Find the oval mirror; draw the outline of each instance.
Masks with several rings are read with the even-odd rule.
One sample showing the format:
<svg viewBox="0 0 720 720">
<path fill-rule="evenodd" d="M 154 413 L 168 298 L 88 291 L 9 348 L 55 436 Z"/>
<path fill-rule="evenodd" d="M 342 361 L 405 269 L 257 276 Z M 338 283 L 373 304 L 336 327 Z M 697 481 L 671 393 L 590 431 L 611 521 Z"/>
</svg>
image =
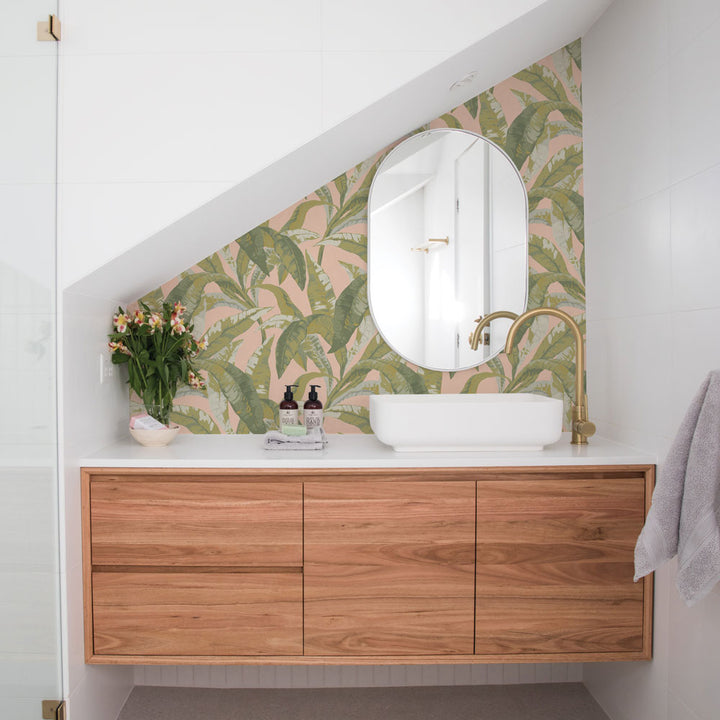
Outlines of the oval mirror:
<svg viewBox="0 0 720 720">
<path fill-rule="evenodd" d="M 477 350 L 471 350 L 469 339 L 477 318 L 498 310 L 524 313 L 527 300 L 528 250 L 528 209 L 526 189 L 517 168 L 501 148 L 474 132 L 454 129 L 435 129 L 415 135 L 395 147 L 382 162 L 371 186 L 368 216 L 368 294 L 372 317 L 384 341 L 405 359 L 427 369 L 454 371 L 475 367 L 503 350 L 510 319 L 493 320 Z"/>
</svg>

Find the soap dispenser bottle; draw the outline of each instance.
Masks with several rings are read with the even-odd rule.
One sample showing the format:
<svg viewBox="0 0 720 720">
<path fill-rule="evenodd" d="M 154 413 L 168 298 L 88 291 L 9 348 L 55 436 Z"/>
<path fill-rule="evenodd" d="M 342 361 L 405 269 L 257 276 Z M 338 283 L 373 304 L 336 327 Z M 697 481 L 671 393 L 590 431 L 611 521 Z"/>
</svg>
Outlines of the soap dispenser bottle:
<svg viewBox="0 0 720 720">
<path fill-rule="evenodd" d="M 308 397 L 303 406 L 303 420 L 306 427 L 309 430 L 316 427 L 321 429 L 323 421 L 323 406 L 318 397 L 316 389 L 320 385 L 310 385 L 310 391 Z"/>
<path fill-rule="evenodd" d="M 298 410 L 298 404 L 294 399 L 292 389 L 298 387 L 297 385 L 286 385 L 286 390 L 284 394 L 284 398 L 279 404 L 279 419 L 280 425 L 299 425 Z"/>
</svg>

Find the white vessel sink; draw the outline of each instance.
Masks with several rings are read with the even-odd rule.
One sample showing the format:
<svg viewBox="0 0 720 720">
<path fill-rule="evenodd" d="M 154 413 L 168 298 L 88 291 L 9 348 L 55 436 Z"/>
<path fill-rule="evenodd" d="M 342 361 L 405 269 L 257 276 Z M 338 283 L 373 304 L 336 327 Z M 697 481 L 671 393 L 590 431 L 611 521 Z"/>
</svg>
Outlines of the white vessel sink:
<svg viewBox="0 0 720 720">
<path fill-rule="evenodd" d="M 398 451 L 462 451 L 537 450 L 558 440 L 562 432 L 563 404 L 561 400 L 528 393 L 509 394 L 465 394 L 371 395 L 369 401 L 370 426 L 378 439 Z"/>
</svg>

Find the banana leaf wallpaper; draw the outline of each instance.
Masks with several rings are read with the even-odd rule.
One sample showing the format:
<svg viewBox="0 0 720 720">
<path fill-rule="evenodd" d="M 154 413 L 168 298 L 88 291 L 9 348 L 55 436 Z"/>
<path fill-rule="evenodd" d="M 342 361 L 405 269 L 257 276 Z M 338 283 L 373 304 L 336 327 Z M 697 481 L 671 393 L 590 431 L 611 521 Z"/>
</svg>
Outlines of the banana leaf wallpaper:
<svg viewBox="0 0 720 720">
<path fill-rule="evenodd" d="M 370 188 L 376 169 L 393 144 L 141 298 L 153 308 L 165 301 L 180 301 L 194 324 L 196 337 L 204 336 L 208 343 L 195 360 L 207 384 L 203 389 L 183 388 L 176 396 L 172 419 L 190 433 L 262 433 L 277 425 L 277 408 L 286 384 L 297 384 L 296 397 L 301 407 L 309 383 L 320 385 L 328 433 L 369 433 L 368 396 L 374 393 L 459 393 L 528 391 L 563 398 L 568 409 L 573 392 L 575 350 L 571 332 L 544 316 L 522 327 L 522 341 L 509 356 L 503 353 L 478 368 L 452 373 L 426 370 L 406 362 L 383 342 L 369 315 L 366 276 L 367 205 Z M 529 308 L 544 306 L 562 307 L 585 327 L 581 78 L 580 43 L 579 39 L 419 129 L 453 127 L 479 132 L 503 148 L 520 170 L 529 197 Z"/>
</svg>

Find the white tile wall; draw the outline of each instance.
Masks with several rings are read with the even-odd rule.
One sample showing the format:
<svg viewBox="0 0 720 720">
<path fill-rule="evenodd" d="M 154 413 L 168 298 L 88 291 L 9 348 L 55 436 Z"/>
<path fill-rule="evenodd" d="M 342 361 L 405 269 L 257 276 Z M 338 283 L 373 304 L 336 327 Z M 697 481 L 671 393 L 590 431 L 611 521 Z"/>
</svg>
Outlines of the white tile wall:
<svg viewBox="0 0 720 720">
<path fill-rule="evenodd" d="M 153 0 L 152 4 L 137 0 L 127 0 L 121 4 L 91 0 L 74 0 L 63 3 L 63 18 L 72 34 L 71 53 L 79 54 L 185 53 L 202 52 L 265 52 L 271 49 L 303 52 L 319 49 L 321 41 L 320 13 L 322 0 L 309 0 L 299 3 L 294 0 L 275 0 L 259 3 L 242 0 L 206 0 L 201 5 L 193 0 Z"/>
<path fill-rule="evenodd" d="M 714 76 L 713 69 L 717 69 L 717 35 L 720 22 L 715 10 L 708 14 L 708 22 L 703 31 L 670 57 L 669 80 L 673 95 L 666 111 L 669 117 L 672 131 L 667 140 L 670 153 L 672 181 L 677 182 L 720 163 L 720 141 L 712 117 L 720 113 L 720 99 L 711 80 Z M 685 4 L 676 0 L 674 4 L 681 8 Z"/>
<path fill-rule="evenodd" d="M 384 0 L 366 0 L 360 7 L 356 3 L 324 0 L 322 18 L 324 48 L 330 52 L 379 51 L 416 52 L 426 50 L 456 51 L 475 42 L 486 33 L 497 27 L 501 27 L 517 16 L 525 13 L 542 3 L 538 0 L 516 0 L 500 3 L 451 2 L 443 4 L 441 12 L 435 0 L 394 0 L 390 4 Z"/>
<path fill-rule="evenodd" d="M 64 37 L 60 49 L 60 185 L 73 187 L 68 196 L 73 207 L 61 207 L 62 283 L 67 287 L 213 197 L 313 139 L 395 89 L 543 3 L 538 0 L 516 0 L 511 3 L 470 3 L 465 0 L 446 0 L 439 13 L 437 3 L 421 0 L 355 2 L 330 0 L 252 2 L 248 0 L 211 0 L 201 5 L 190 0 L 129 1 L 118 5 L 105 1 L 63 0 Z M 80 208 L 95 209 L 95 188 L 96 183 L 104 197 L 94 216 L 88 218 Z M 183 202 L 156 204 L 155 197 L 182 194 Z M 477 68 L 463 67 L 458 76 Z"/>
<path fill-rule="evenodd" d="M 596 114 L 586 109 L 584 113 L 585 134 L 591 133 L 595 141 L 584 145 L 586 165 L 595 167 L 595 172 L 586 178 L 587 222 L 593 222 L 667 187 L 670 169 L 669 152 L 669 130 L 668 113 L 648 112 L 647 108 L 664 108 L 669 104 L 668 74 L 661 69 L 647 75 L 638 83 L 633 82 L 631 99 L 621 93 L 613 93 L 605 103 L 595 102 L 602 111 Z M 585 86 L 592 82 L 584 77 L 583 81 Z M 592 49 L 593 43 L 588 39 L 587 44 Z M 607 54 L 608 47 L 599 51 Z"/>
<path fill-rule="evenodd" d="M 661 462 L 692 398 L 707 372 L 720 366 L 720 289 L 716 271 L 720 258 L 720 232 L 717 225 L 716 200 L 720 191 L 720 147 L 711 119 L 720 109 L 715 89 L 720 58 L 720 47 L 715 40 L 720 28 L 720 13 L 717 2 L 700 0 L 618 0 L 584 38 L 585 149 L 586 153 L 588 328 L 588 381 L 591 409 L 596 408 L 600 432 L 657 453 Z M 585 666 L 583 680 L 613 720 L 712 720 L 720 715 L 720 684 L 716 683 L 720 657 L 720 587 L 694 608 L 685 608 L 674 586 L 676 567 L 673 561 L 656 573 L 654 660 L 646 664 Z M 648 135 L 643 135 L 642 116 L 647 120 Z"/>
<path fill-rule="evenodd" d="M 323 96 L 321 124 L 323 128 L 330 128 L 363 109 L 407 82 L 408 78 L 429 70 L 447 57 L 446 52 L 434 51 L 422 49 L 402 51 L 395 49 L 371 51 L 365 50 L 350 51 L 346 50 L 325 51 L 322 56 L 322 76 Z M 352 82 L 348 82 L 348 78 L 353 78 Z"/>
<path fill-rule="evenodd" d="M 669 35 L 669 50 L 673 53 L 694 41 L 696 37 L 704 32 L 720 18 L 720 5 L 714 0 L 684 0 L 684 2 L 671 2 L 668 7 L 668 24 L 672 31 Z"/>
<path fill-rule="evenodd" d="M 53 58 L 45 56 L 0 56 L 0 86 L 3 90 L 3 111 L 0 115 L 0 136 L 9 139 L 0 145 L 0 183 L 53 182 L 55 177 L 55 134 L 48 131 L 48 123 L 55 118 L 56 92 L 56 76 L 53 70 Z"/>
<path fill-rule="evenodd" d="M 612 282 L 590 283 L 587 289 L 587 301 L 593 308 L 592 319 L 596 320 L 670 312 L 672 304 L 670 225 L 670 191 L 663 190 L 586 224 L 586 234 L 598 240 L 594 243 L 590 243 L 586 250 L 587 265 L 592 265 L 591 275 L 612 280 Z M 589 203 L 599 207 L 596 200 Z"/>
<path fill-rule="evenodd" d="M 106 337 L 113 312 L 118 304 L 116 299 L 78 295 L 67 292 L 63 294 L 63 364 L 67 371 L 63 373 L 61 405 L 63 409 L 61 417 L 64 443 L 63 492 L 66 531 L 65 536 L 66 570 L 63 580 L 66 596 L 66 660 L 67 666 L 66 689 L 70 717 L 74 720 L 114 720 L 132 687 L 132 668 L 87 666 L 84 661 L 84 628 L 83 624 L 80 479 L 79 458 L 91 451 L 116 440 L 125 429 L 127 421 L 127 391 L 122 378 L 117 374 L 108 383 L 100 384 L 98 367 L 99 355 L 107 353 Z"/>
</svg>

